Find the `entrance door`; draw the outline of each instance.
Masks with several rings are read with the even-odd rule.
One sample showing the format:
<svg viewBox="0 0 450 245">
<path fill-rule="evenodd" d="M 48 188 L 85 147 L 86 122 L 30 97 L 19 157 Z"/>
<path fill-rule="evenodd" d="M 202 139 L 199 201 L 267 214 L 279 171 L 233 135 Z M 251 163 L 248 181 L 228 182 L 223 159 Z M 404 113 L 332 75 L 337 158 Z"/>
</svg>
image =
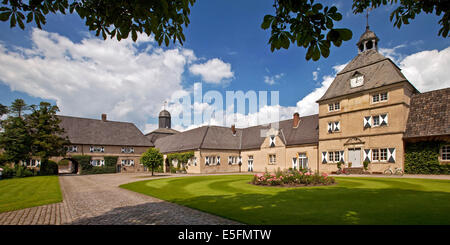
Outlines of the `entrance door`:
<svg viewBox="0 0 450 245">
<path fill-rule="evenodd" d="M 361 148 L 355 148 L 353 149 L 349 149 L 349 157 L 348 161 L 351 162 L 352 162 L 352 167 L 361 167 Z"/>
</svg>

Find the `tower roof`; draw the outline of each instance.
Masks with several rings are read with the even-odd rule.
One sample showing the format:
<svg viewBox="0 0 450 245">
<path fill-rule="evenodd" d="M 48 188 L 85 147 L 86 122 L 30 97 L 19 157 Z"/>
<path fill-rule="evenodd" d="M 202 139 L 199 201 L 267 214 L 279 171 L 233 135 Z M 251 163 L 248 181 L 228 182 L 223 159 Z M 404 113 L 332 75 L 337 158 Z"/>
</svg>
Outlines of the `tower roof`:
<svg viewBox="0 0 450 245">
<path fill-rule="evenodd" d="M 369 25 L 368 27 L 367 25 L 366 30 L 361 36 L 359 40 L 356 45 L 359 46 L 362 42 L 370 40 L 376 40 L 378 43 L 379 39 L 374 32 L 369 29 Z"/>
<path fill-rule="evenodd" d="M 166 110 L 165 109 L 163 110 L 159 113 L 159 117 L 171 117 L 170 113 Z"/>
</svg>

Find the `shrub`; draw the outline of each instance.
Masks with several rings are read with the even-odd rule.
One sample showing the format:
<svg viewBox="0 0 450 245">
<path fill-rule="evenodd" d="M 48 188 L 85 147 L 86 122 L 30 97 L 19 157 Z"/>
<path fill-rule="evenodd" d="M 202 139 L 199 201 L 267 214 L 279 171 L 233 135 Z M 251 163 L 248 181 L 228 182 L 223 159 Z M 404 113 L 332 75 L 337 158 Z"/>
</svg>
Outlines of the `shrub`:
<svg viewBox="0 0 450 245">
<path fill-rule="evenodd" d="M 368 170 L 369 161 L 365 161 L 363 162 L 364 170 L 368 171 L 366 170 Z"/>
<path fill-rule="evenodd" d="M 76 162 L 77 160 L 80 172 L 84 171 L 88 171 L 94 167 L 90 164 L 91 156 L 82 155 L 84 156 L 79 155 L 78 156 L 74 156 L 72 157 Z"/>
<path fill-rule="evenodd" d="M 105 162 L 105 166 L 116 166 L 117 164 L 118 157 L 116 156 L 105 156 L 104 158 Z"/>
<path fill-rule="evenodd" d="M 13 178 L 16 174 L 15 168 L 12 168 L 8 165 L 2 165 L 4 166 L 0 166 L 0 168 L 2 168 L 3 169 L 2 174 L 2 178 Z"/>
<path fill-rule="evenodd" d="M 58 173 L 58 164 L 55 162 L 50 160 L 46 160 L 48 161 L 43 160 L 40 167 L 40 171 L 39 174 L 42 175 L 57 175 Z"/>
<path fill-rule="evenodd" d="M 116 166 L 108 166 L 104 165 L 106 166 L 92 166 L 92 168 L 88 169 L 81 169 L 80 174 L 84 175 L 93 174 L 101 174 L 112 173 L 116 173 Z"/>
<path fill-rule="evenodd" d="M 272 186 L 283 185 L 329 185 L 335 183 L 335 179 L 333 177 L 329 177 L 326 173 L 319 174 L 319 173 L 312 174 L 311 172 L 303 170 L 298 171 L 294 170 L 282 171 L 278 170 L 274 173 L 266 172 L 262 174 L 255 174 L 252 183 L 258 185 L 268 185 Z"/>
</svg>

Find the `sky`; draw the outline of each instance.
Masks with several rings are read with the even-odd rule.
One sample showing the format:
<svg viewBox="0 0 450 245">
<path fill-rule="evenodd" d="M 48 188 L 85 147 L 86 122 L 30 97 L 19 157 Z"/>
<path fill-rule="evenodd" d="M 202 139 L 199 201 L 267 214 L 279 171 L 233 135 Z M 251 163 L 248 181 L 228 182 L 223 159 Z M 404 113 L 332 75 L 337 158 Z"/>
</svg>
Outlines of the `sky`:
<svg viewBox="0 0 450 245">
<path fill-rule="evenodd" d="M 157 128 L 158 113 L 164 106 L 164 101 L 169 101 L 165 108 L 172 113 L 172 128 L 184 130 L 204 125 L 216 125 L 244 127 L 263 123 L 272 120 L 270 112 L 277 111 L 279 120 L 291 118 L 294 112 L 299 112 L 301 116 L 311 115 L 318 112 L 317 100 L 323 95 L 338 71 L 357 55 L 356 42 L 365 30 L 366 19 L 364 14 L 354 15 L 351 9 L 351 1 L 317 1 L 329 6 L 335 5 L 343 16 L 343 20 L 334 24 L 339 28 L 349 28 L 353 33 L 353 38 L 338 47 L 332 47 L 329 57 L 314 61 L 305 59 L 306 49 L 291 45 L 288 50 L 270 51 L 269 41 L 270 31 L 259 28 L 265 14 L 274 14 L 273 1 L 251 0 L 198 0 L 191 9 L 190 24 L 185 30 L 186 41 L 182 46 L 178 43 L 159 47 L 152 37 L 141 35 L 136 43 L 129 40 L 103 40 L 88 30 L 78 15 L 47 15 L 47 24 L 40 30 L 33 25 L 27 25 L 25 30 L 9 27 L 9 23 L 0 22 L 0 104 L 9 105 L 15 98 L 22 98 L 29 104 L 37 104 L 41 101 L 47 101 L 57 105 L 61 109 L 58 114 L 99 119 L 102 113 L 108 114 L 108 120 L 133 122 L 145 134 Z M 370 28 L 379 38 L 379 52 L 393 60 L 412 84 L 421 92 L 450 87 L 450 81 L 447 71 L 450 66 L 450 39 L 437 36 L 439 16 L 420 14 L 411 23 L 398 29 L 388 19 L 393 6 L 383 6 L 372 11 L 369 17 Z M 255 112 L 248 109 L 239 112 L 223 102 L 221 114 L 232 115 L 232 120 L 222 121 L 206 117 L 196 120 L 193 112 L 188 121 L 179 119 L 181 108 L 178 97 L 192 97 L 191 108 L 211 109 L 211 104 L 202 100 L 194 104 L 194 93 L 199 92 L 201 87 L 202 95 L 218 93 L 225 99 L 227 91 L 257 92 L 265 91 L 278 93 L 278 105 L 270 104 Z"/>
</svg>

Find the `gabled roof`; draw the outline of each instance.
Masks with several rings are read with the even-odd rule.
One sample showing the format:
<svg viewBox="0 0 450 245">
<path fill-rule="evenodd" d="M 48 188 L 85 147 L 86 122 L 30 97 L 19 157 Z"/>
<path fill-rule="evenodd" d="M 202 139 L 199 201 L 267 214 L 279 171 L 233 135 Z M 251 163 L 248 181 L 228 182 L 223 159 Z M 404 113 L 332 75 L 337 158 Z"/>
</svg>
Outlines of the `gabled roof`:
<svg viewBox="0 0 450 245">
<path fill-rule="evenodd" d="M 450 88 L 436 90 L 420 94 L 416 94 L 411 97 L 410 110 L 407 122 L 404 138 L 422 137 L 431 136 L 450 135 Z"/>
<path fill-rule="evenodd" d="M 68 136 L 69 141 L 73 144 L 109 145 L 124 146 L 154 146 L 133 123 L 110 121 L 105 121 L 93 119 L 57 115 L 61 121 L 60 125 L 65 131 L 64 136 Z"/>
<path fill-rule="evenodd" d="M 175 134 L 179 133 L 179 131 L 169 128 L 159 128 L 149 133 L 145 134 L 145 136 L 148 140 L 154 144 L 155 143 L 157 139 Z"/>
<path fill-rule="evenodd" d="M 380 87 L 405 81 L 408 82 L 407 80 L 400 70 L 390 59 L 383 56 L 375 50 L 369 50 L 361 53 L 356 56 L 343 70 L 339 72 L 334 80 L 323 96 L 316 102 L 318 102 L 337 97 L 363 91 Z M 351 88 L 350 83 L 350 79 L 356 72 L 361 73 L 364 77 L 364 84 L 359 87 Z"/>
<path fill-rule="evenodd" d="M 157 139 L 155 143 L 155 147 L 160 149 L 160 151 L 164 153 L 177 152 L 202 149 L 231 150 L 238 150 L 259 149 L 267 136 L 261 133 L 266 130 L 270 129 L 270 125 L 261 125 L 240 129 L 236 129 L 236 135 L 232 134 L 231 128 L 218 126 L 205 126 L 190 130 L 173 135 Z M 299 126 L 293 129 L 293 119 L 279 121 L 279 136 L 285 145 L 294 145 L 318 143 L 318 114 L 310 116 L 301 117 Z"/>
</svg>

